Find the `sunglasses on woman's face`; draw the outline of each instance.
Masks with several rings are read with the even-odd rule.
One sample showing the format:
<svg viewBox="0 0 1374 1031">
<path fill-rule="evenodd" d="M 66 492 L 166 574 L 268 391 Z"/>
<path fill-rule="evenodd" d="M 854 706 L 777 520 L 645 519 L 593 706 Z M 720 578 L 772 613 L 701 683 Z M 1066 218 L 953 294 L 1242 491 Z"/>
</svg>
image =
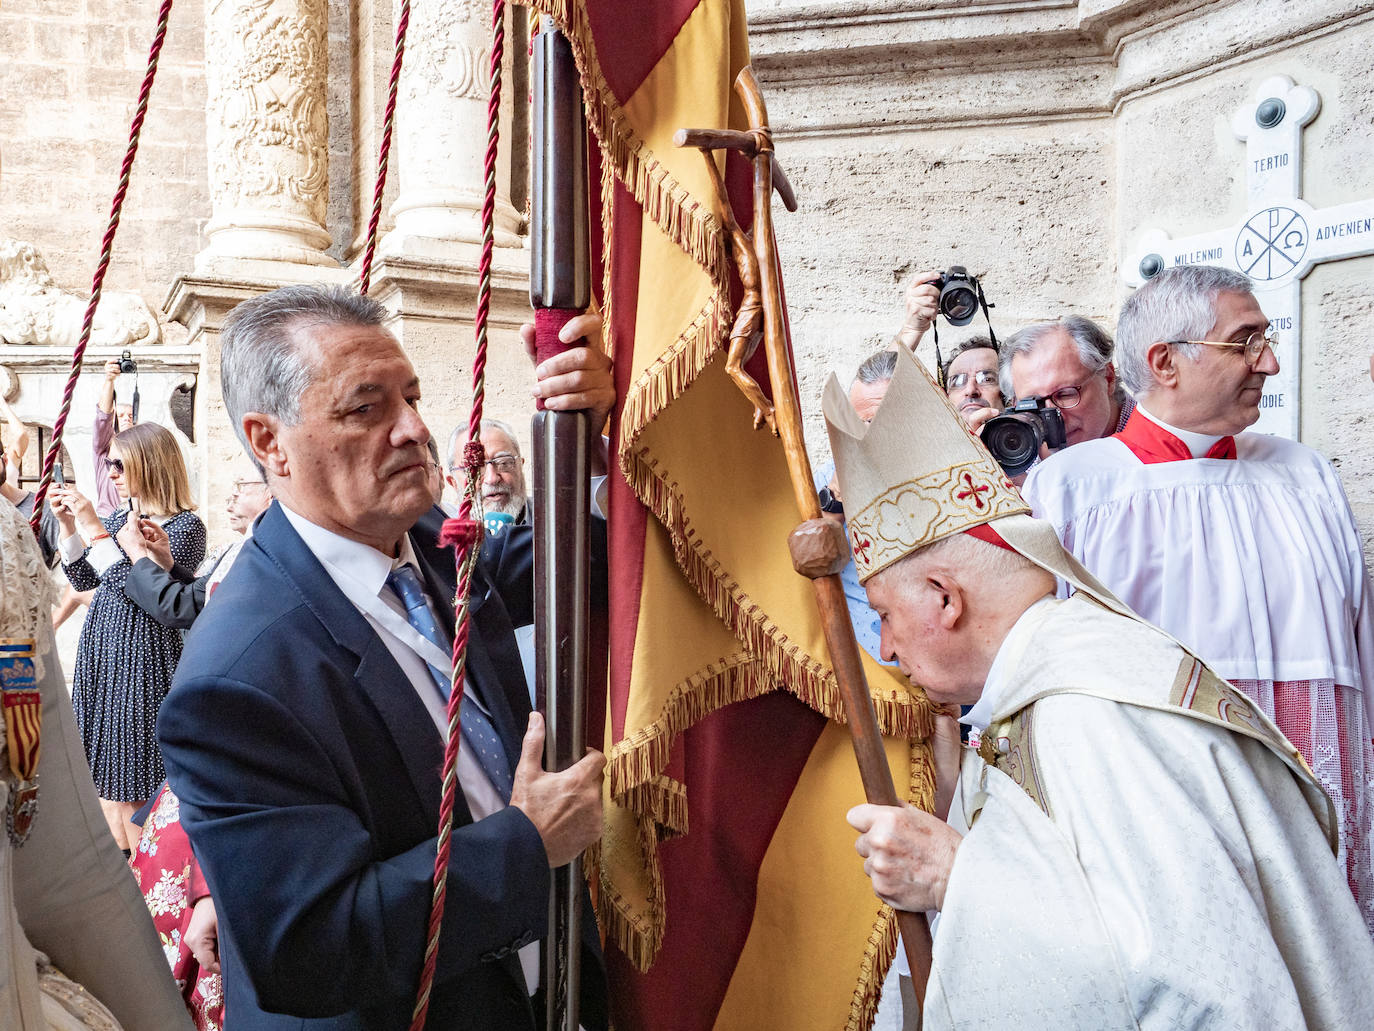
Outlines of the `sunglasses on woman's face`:
<svg viewBox="0 0 1374 1031">
<path fill-rule="evenodd" d="M 125 466 L 122 459 L 116 458 L 114 459 L 110 459 L 110 464 L 112 468 L 113 472 L 121 476 L 125 474 Z"/>
</svg>

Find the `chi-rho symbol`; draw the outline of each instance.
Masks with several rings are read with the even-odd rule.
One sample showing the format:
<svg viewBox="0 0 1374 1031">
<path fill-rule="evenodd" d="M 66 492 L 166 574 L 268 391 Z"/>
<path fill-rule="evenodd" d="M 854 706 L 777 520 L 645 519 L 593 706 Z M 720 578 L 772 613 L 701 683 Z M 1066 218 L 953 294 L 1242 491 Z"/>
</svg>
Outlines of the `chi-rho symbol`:
<svg viewBox="0 0 1374 1031">
<path fill-rule="evenodd" d="M 1221 265 L 1246 273 L 1255 284 L 1255 294 L 1279 337 L 1280 373 L 1268 380 L 1255 430 L 1297 439 L 1299 428 L 1299 386 L 1301 327 L 1301 280 L 1316 263 L 1374 253 L 1374 197 L 1317 210 L 1301 199 L 1302 129 L 1315 118 L 1321 103 L 1316 91 L 1279 74 L 1260 82 L 1252 102 L 1241 106 L 1231 121 L 1235 135 L 1246 142 L 1247 215 L 1238 224 L 1173 240 L 1160 228 L 1146 230 L 1122 267 L 1122 278 L 1135 287 L 1169 267 L 1185 264 Z"/>
</svg>

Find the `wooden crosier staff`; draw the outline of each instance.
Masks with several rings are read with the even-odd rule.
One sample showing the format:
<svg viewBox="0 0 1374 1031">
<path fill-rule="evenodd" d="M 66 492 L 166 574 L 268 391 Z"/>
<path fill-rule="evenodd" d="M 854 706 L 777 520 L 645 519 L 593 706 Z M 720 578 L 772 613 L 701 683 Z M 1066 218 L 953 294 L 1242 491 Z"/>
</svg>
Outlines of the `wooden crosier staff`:
<svg viewBox="0 0 1374 1031">
<path fill-rule="evenodd" d="M 560 772 L 577 762 L 586 752 L 585 714 L 588 673 L 589 583 L 589 418 L 585 411 L 540 411 L 533 421 L 533 495 L 536 673 L 536 704 L 546 717 L 545 767 Z M 570 45 L 546 15 L 533 45 L 533 114 L 531 303 L 536 312 L 536 349 L 539 362 L 569 348 L 557 339 L 563 325 L 586 309 L 591 298 L 585 124 L 580 83 Z M 552 872 L 548 934 L 544 940 L 542 960 L 546 1031 L 579 1031 L 582 862 L 578 859 Z"/>
<path fill-rule="evenodd" d="M 890 806 L 899 804 L 862 665 L 839 574 L 849 561 L 849 548 L 840 525 L 822 516 L 805 447 L 792 372 L 771 212 L 771 194 L 776 182 L 786 184 L 775 162 L 765 103 L 751 67 L 744 67 L 733 84 L 746 109 L 751 128 L 746 131 L 683 129 L 674 136 L 675 144 L 700 148 L 708 165 L 721 200 L 728 238 L 746 290 L 732 334 L 727 370 L 756 408 L 755 426 L 765 422 L 781 437 L 798 509 L 804 521 L 788 538 L 794 568 L 813 582 L 826 640 L 847 717 L 867 802 Z M 734 149 L 751 158 L 754 164 L 752 232 L 746 235 L 736 222 L 711 150 Z M 928 926 L 920 913 L 896 912 L 919 1004 L 923 1005 L 931 965 L 932 945 Z M 773 394 L 772 404 L 742 368 L 756 346 L 760 320 Z M 796 210 L 789 190 L 781 191 L 789 210 Z"/>
</svg>

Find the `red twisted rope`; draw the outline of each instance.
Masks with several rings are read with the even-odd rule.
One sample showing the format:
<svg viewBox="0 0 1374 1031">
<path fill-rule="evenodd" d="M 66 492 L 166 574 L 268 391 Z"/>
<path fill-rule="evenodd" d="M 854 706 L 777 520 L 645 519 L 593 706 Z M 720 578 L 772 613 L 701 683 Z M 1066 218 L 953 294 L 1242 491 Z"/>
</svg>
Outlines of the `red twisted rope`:
<svg viewBox="0 0 1374 1031">
<path fill-rule="evenodd" d="M 403 61 L 405 40 L 410 18 L 410 0 L 402 0 L 396 31 L 394 57 L 388 84 L 388 99 L 385 107 L 374 194 L 359 278 L 358 292 L 364 295 L 368 293 L 377 240 L 383 197 L 387 177 L 399 80 Z"/>
<path fill-rule="evenodd" d="M 141 87 L 108 223 L 103 237 L 101 253 L 93 277 L 90 297 L 85 312 L 79 339 L 73 354 L 71 368 L 65 387 L 61 407 L 53 428 L 51 442 L 44 461 L 42 475 L 33 505 L 31 527 L 37 535 L 44 504 L 52 478 L 54 466 L 60 457 L 62 436 L 71 407 L 85 352 L 89 343 L 106 273 L 110 264 L 114 242 L 129 184 L 133 166 L 172 6 L 172 0 L 163 0 L 159 12 L 154 38 L 150 47 L 147 65 Z"/>
<path fill-rule="evenodd" d="M 440 816 L 434 872 L 432 904 L 424 960 L 410 1031 L 423 1031 L 437 962 L 437 953 L 446 899 L 446 887 L 457 786 L 456 761 L 461 737 L 459 715 L 464 690 L 466 657 L 470 624 L 467 607 L 472 572 L 478 553 L 481 530 L 480 513 L 474 518 L 474 504 L 480 496 L 480 479 L 485 455 L 479 438 L 484 404 L 493 251 L 502 64 L 504 53 L 504 0 L 493 0 L 487 147 L 484 158 L 485 184 L 482 212 L 482 247 L 479 264 L 478 302 L 475 317 L 476 349 L 473 366 L 473 399 L 463 457 L 466 485 L 458 517 L 444 523 L 440 544 L 454 547 L 458 578 L 455 612 L 452 685 L 447 711 L 448 725 L 443 769 Z M 380 181 L 376 201 L 380 205 Z"/>
</svg>

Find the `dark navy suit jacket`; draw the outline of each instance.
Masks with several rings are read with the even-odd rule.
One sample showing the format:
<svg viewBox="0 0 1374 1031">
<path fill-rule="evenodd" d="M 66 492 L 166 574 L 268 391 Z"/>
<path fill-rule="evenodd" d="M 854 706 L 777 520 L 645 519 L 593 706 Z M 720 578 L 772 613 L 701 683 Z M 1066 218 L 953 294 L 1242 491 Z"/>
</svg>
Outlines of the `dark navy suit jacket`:
<svg viewBox="0 0 1374 1031">
<path fill-rule="evenodd" d="M 440 802 L 441 740 L 426 709 L 385 645 L 335 584 L 275 504 L 266 513 L 189 637 L 171 690 L 161 709 L 158 730 L 171 784 L 219 913 L 227 1027 L 234 1030 L 393 1031 L 407 1027 L 423 955 Z M 546 933 L 550 873 L 539 833 L 517 807 L 475 822 L 458 792 L 445 913 L 428 1029 L 532 1029 L 537 1026 L 515 951 Z M 468 655 L 468 680 L 485 700 L 514 765 L 530 709 L 506 606 L 480 566 L 471 593 L 472 632 Z M 436 508 L 411 532 L 412 544 L 433 598 L 451 598 L 455 590 L 453 554 L 434 545 L 442 514 Z M 589 911 L 585 920 L 583 1025 L 605 1028 L 604 968 Z"/>
</svg>

